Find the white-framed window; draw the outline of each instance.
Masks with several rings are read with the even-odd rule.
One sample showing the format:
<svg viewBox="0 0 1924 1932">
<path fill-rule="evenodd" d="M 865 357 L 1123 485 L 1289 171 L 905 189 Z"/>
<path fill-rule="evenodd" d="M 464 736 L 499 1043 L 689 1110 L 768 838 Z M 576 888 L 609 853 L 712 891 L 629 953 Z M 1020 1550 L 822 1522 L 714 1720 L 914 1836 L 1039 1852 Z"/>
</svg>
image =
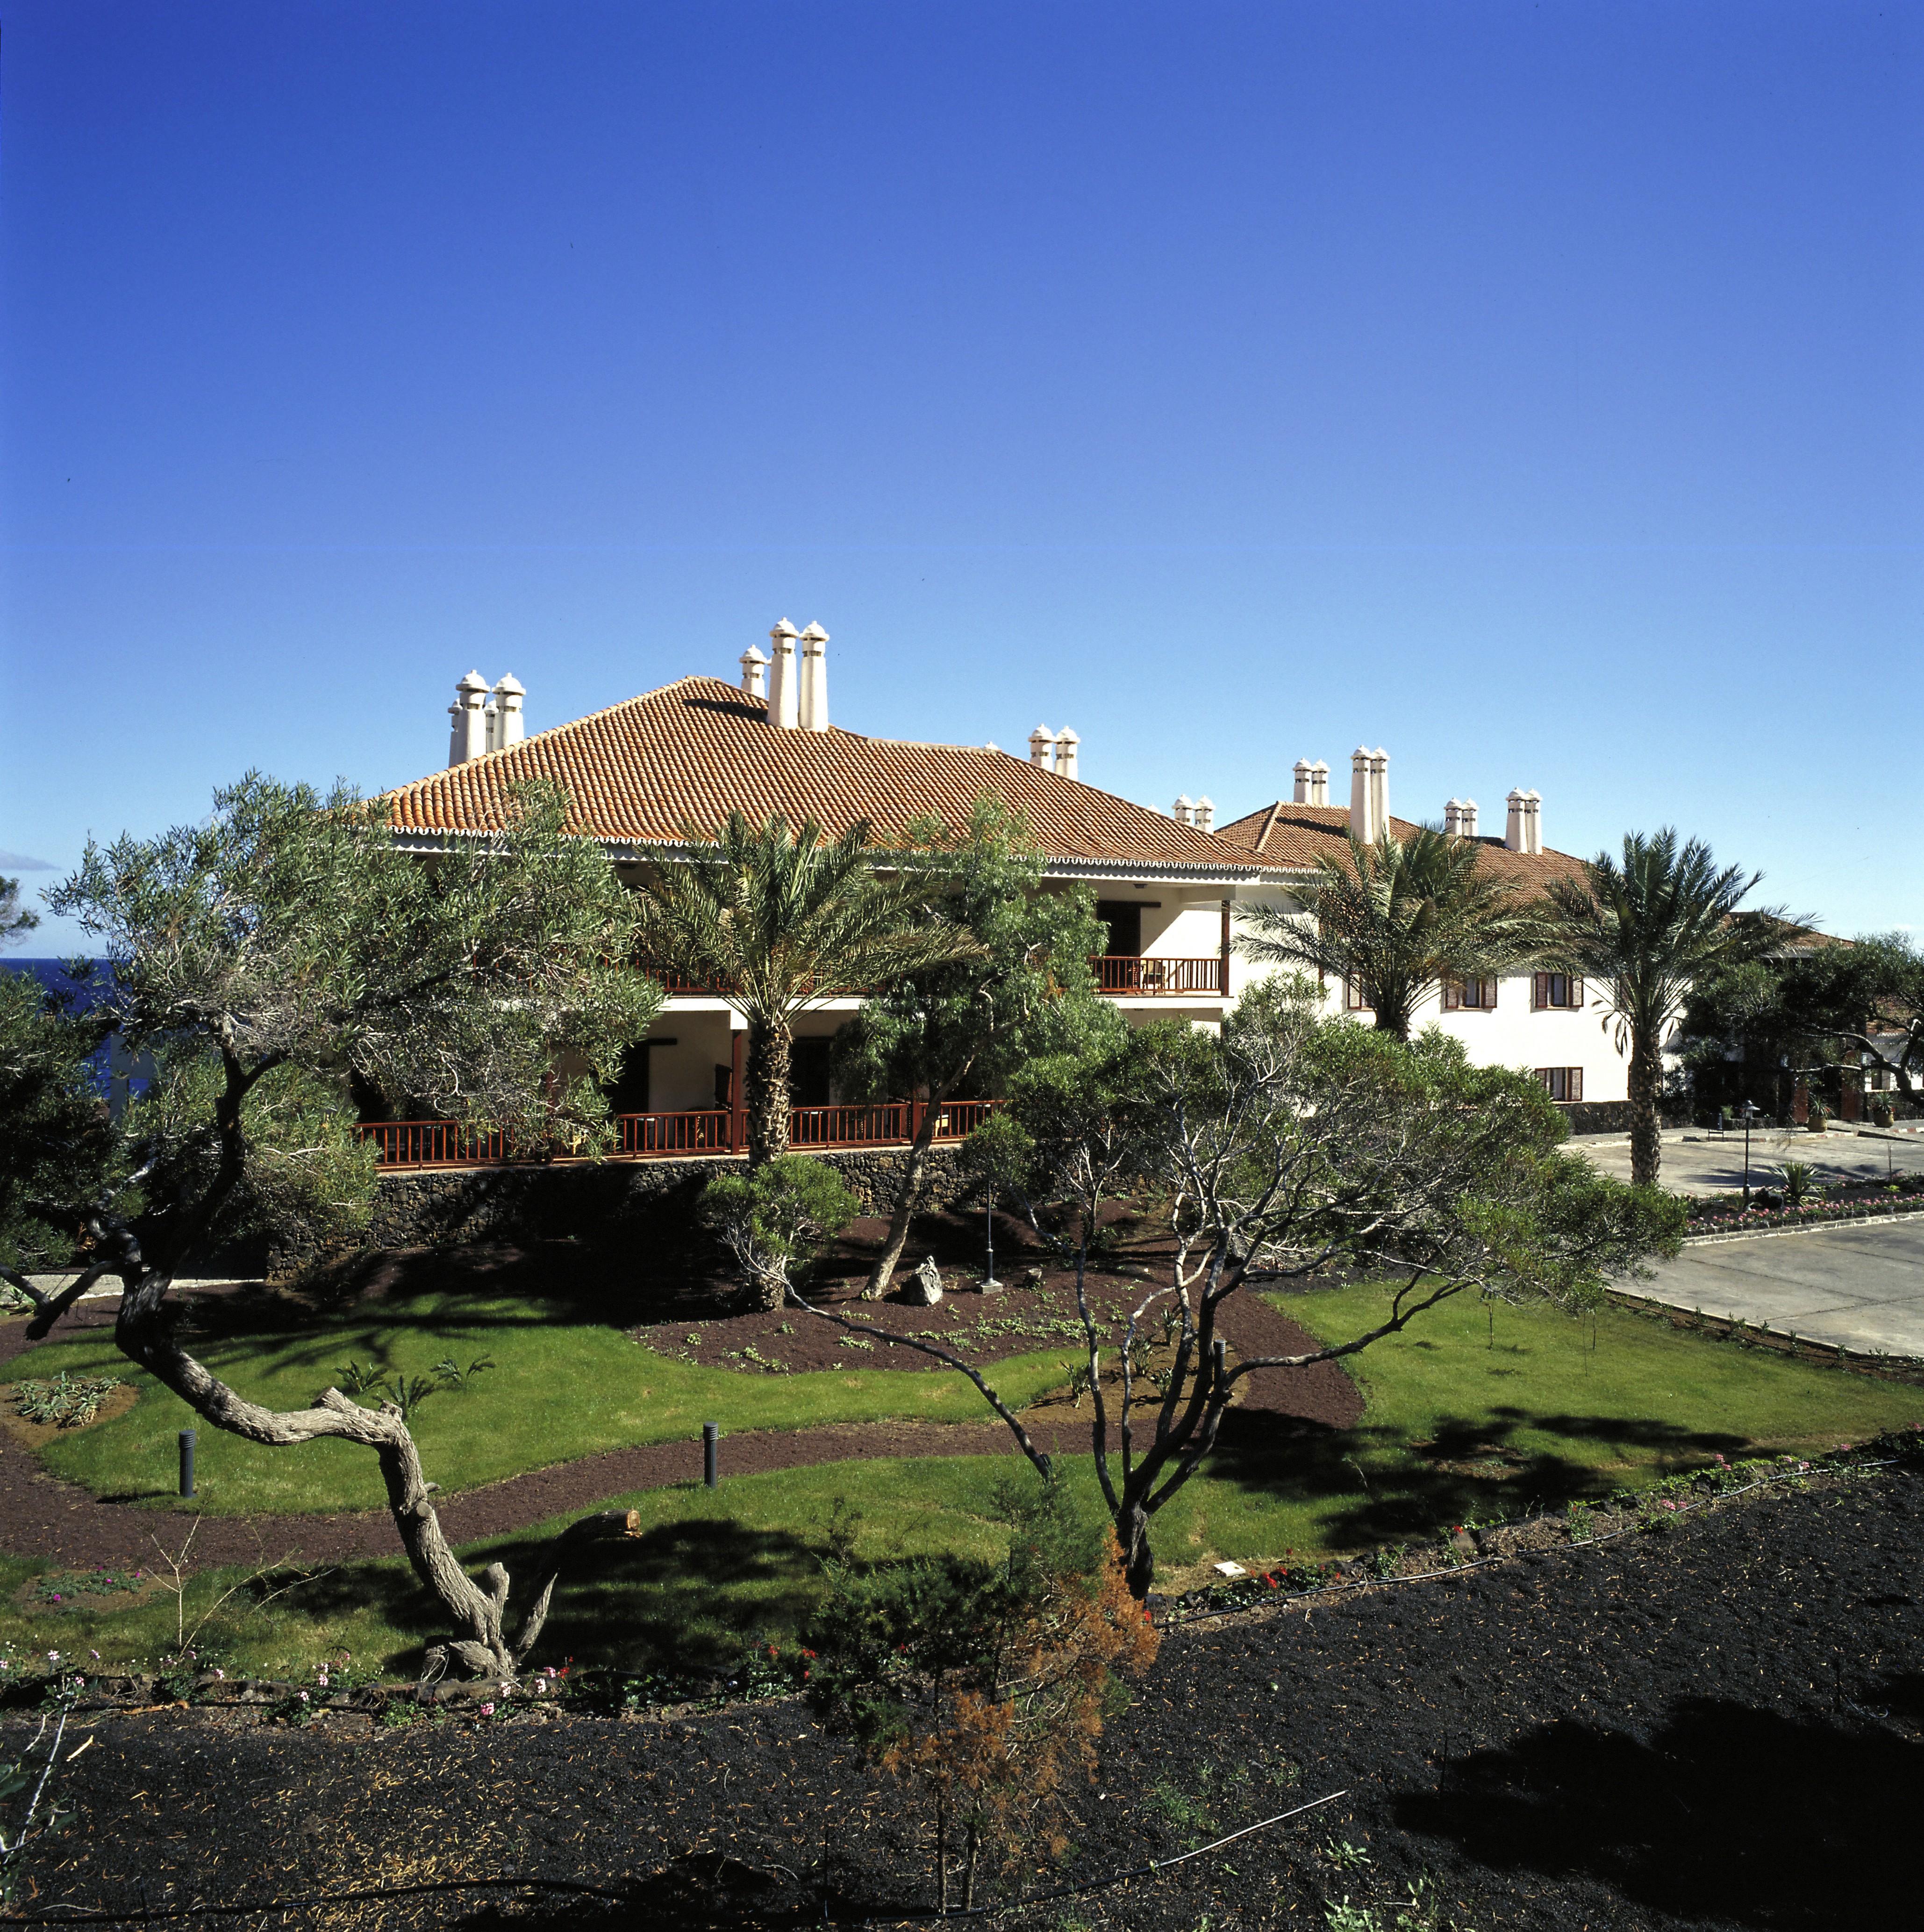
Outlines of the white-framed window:
<svg viewBox="0 0 1924 1932">
<path fill-rule="evenodd" d="M 1534 1071 L 1553 1102 L 1581 1102 L 1583 1096 L 1583 1069 L 1580 1066 L 1538 1068 Z"/>
<path fill-rule="evenodd" d="M 1370 1003 L 1365 995 L 1366 990 L 1361 982 L 1352 977 L 1346 977 L 1343 984 L 1343 1006 L 1347 1012 L 1372 1010 Z"/>
<path fill-rule="evenodd" d="M 1445 1011 L 1493 1011 L 1497 1006 L 1499 980 L 1493 975 L 1445 982 L 1442 991 L 1442 1006 Z"/>
<path fill-rule="evenodd" d="M 1532 1009 L 1538 1010 L 1580 1010 L 1584 1004 L 1584 982 L 1580 976 L 1552 973 L 1537 973 L 1532 976 Z"/>
</svg>

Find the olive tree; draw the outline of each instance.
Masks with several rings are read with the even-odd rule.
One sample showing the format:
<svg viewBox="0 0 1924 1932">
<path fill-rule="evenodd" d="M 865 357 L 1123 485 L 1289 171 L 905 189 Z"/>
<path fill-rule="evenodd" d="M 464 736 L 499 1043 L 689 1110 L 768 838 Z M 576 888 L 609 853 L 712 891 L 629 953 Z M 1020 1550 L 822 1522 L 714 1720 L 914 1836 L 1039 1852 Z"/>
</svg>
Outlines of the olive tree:
<svg viewBox="0 0 1924 1932">
<path fill-rule="evenodd" d="M 1085 1080 L 1049 1065 L 1015 1081 L 997 1160 L 1017 1176 L 1031 1223 L 1048 1239 L 1050 1204 L 1067 1203 L 1073 1228 L 1127 1186 L 1160 1205 L 1173 1238 L 1172 1262 L 1114 1333 L 1097 1317 L 1079 1268 L 1076 1291 L 1093 1404 L 1091 1454 L 1133 1593 L 1145 1596 L 1154 1576 L 1153 1520 L 1208 1456 L 1243 1378 L 1260 1369 L 1301 1369 L 1353 1356 L 1463 1293 L 1576 1310 L 1595 1304 L 1610 1276 L 1635 1274 L 1650 1256 L 1673 1252 L 1682 1233 L 1682 1203 L 1610 1180 L 1560 1148 L 1567 1130 L 1539 1084 L 1520 1072 L 1470 1066 L 1460 1044 L 1434 1030 L 1406 1044 L 1385 1033 L 1321 1017 L 1313 983 L 1274 982 L 1246 995 L 1215 1036 L 1172 1024 L 1145 1028 Z M 1288 1354 L 1230 1358 L 1220 1326 L 1225 1304 L 1247 1287 L 1301 1281 L 1337 1262 L 1384 1282 L 1382 1316 L 1356 1338 Z M 1163 1306 L 1173 1308 L 1172 1367 L 1145 1392 L 1135 1367 L 1144 1322 Z M 1040 1474 L 1052 1475 L 1051 1460 L 976 1376 Z M 1113 1402 L 1104 1383 L 1105 1355 L 1112 1346 L 1117 1376 Z"/>
<path fill-rule="evenodd" d="M 356 1081 L 530 1144 L 605 1144 L 608 1109 L 598 1088 L 659 1006 L 659 991 L 626 964 L 634 941 L 631 903 L 597 846 L 565 834 L 566 798 L 546 788 L 521 794 L 506 831 L 423 861 L 394 843 L 383 803 L 251 776 L 219 793 L 206 822 L 88 848 L 79 870 L 48 897 L 102 949 L 109 977 L 96 1021 L 160 1060 L 160 1087 L 102 1142 L 33 1166 L 19 1144 L 34 1129 L 11 1116 L 0 1122 L 0 1170 L 26 1174 L 8 1199 L 16 1226 L 45 1252 L 50 1234 L 65 1240 L 86 1280 L 119 1279 L 118 1346 L 215 1427 L 277 1448 L 333 1436 L 362 1444 L 377 1455 L 396 1529 L 414 1570 L 439 1600 L 456 1634 L 431 1660 L 508 1678 L 539 1637 L 563 1555 L 626 1521 L 591 1516 L 563 1532 L 524 1579 L 518 1624 L 509 1628 L 509 1576 L 498 1563 L 471 1578 L 446 1542 L 414 1441 L 398 1405 L 368 1407 L 329 1388 L 306 1411 L 272 1412 L 221 1381 L 181 1342 L 167 1304 L 177 1271 L 241 1212 L 299 1217 L 354 1212 L 373 1175 L 353 1133 L 348 1093 Z M 5 1277 L 40 1304 L 34 1327 L 44 1333 L 77 1291 L 49 1297 L 12 1267 Z"/>
</svg>

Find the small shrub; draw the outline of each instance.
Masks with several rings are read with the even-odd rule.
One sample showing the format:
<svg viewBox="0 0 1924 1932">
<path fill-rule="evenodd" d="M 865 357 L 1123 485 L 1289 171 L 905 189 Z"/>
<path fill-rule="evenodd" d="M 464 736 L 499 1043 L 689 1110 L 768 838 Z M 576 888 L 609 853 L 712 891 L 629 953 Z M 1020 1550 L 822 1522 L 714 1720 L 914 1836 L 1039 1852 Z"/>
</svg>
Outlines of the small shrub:
<svg viewBox="0 0 1924 1932">
<path fill-rule="evenodd" d="M 815 1253 L 858 1215 L 860 1206 L 834 1166 L 804 1155 L 791 1154 L 777 1158 L 748 1173 L 719 1174 L 710 1181 L 701 1198 L 701 1214 L 729 1249 L 741 1270 L 744 1286 L 760 1306 L 772 1310 L 781 1307 L 788 1290 L 791 1268 Z"/>
<path fill-rule="evenodd" d="M 62 1428 L 83 1426 L 94 1420 L 107 1397 L 122 1383 L 115 1377 L 76 1378 L 63 1371 L 51 1382 L 24 1381 L 17 1385 L 13 1400 L 17 1412 L 30 1422 Z"/>
</svg>

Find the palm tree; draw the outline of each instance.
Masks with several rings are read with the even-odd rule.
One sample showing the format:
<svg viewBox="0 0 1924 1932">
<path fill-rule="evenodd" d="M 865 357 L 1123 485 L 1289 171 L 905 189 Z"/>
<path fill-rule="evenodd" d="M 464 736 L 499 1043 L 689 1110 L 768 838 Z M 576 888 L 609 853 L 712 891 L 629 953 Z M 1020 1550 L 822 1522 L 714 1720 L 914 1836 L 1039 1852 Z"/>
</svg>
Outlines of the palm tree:
<svg viewBox="0 0 1924 1932">
<path fill-rule="evenodd" d="M 1738 912 L 1739 904 L 1763 877 L 1734 866 L 1718 869 L 1705 842 L 1694 837 L 1680 846 L 1674 829 L 1664 826 L 1653 836 L 1625 834 L 1620 863 L 1606 852 L 1586 862 L 1582 878 L 1556 879 L 1545 890 L 1541 949 L 1545 962 L 1595 982 L 1614 1024 L 1618 1052 L 1628 1046 L 1632 1180 L 1654 1186 L 1661 1171 L 1660 1115 L 1663 1046 L 1694 983 L 1782 948 L 1781 910 Z"/>
<path fill-rule="evenodd" d="M 869 987 L 974 950 L 975 941 L 940 914 L 914 871 L 878 877 L 866 820 L 832 842 L 812 818 L 794 831 L 779 813 L 758 826 L 737 811 L 711 838 L 691 830 L 682 847 L 653 849 L 651 873 L 639 894 L 641 950 L 650 964 L 716 990 L 747 1022 L 746 1085 L 750 1166 L 758 1168 L 788 1148 L 792 1022 L 797 1013 L 837 994 Z"/>
<path fill-rule="evenodd" d="M 1350 836 L 1346 854 L 1319 859 L 1316 879 L 1295 890 L 1300 910 L 1268 906 L 1251 908 L 1238 944 L 1246 957 L 1308 968 L 1352 984 L 1374 1013 L 1376 1028 L 1406 1041 L 1415 1008 L 1445 982 L 1466 976 L 1502 973 L 1526 956 L 1534 928 L 1527 908 L 1505 884 L 1482 872 L 1478 844 L 1421 826 L 1403 841 L 1387 829 L 1368 845 Z"/>
</svg>

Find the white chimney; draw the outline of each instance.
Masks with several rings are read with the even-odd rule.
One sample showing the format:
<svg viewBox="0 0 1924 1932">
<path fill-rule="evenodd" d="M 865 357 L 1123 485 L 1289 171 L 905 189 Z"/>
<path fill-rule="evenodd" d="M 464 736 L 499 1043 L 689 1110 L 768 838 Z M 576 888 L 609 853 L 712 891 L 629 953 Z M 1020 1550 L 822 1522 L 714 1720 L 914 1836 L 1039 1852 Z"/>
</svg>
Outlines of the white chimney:
<svg viewBox="0 0 1924 1932">
<path fill-rule="evenodd" d="M 1526 843 L 1524 849 L 1529 853 L 1540 855 L 1543 850 L 1541 816 L 1541 794 L 1532 789 L 1527 793 L 1525 818 Z"/>
<path fill-rule="evenodd" d="M 1329 767 L 1326 761 L 1316 760 L 1312 766 L 1310 804 L 1326 807 L 1328 804 L 1328 778 Z"/>
<path fill-rule="evenodd" d="M 1352 754 L 1352 778 L 1349 816 L 1350 832 L 1358 842 L 1367 844 L 1373 842 L 1383 827 L 1379 814 L 1380 794 L 1376 782 L 1375 754 L 1365 746 L 1359 746 Z"/>
<path fill-rule="evenodd" d="M 740 658 L 742 672 L 740 688 L 746 694 L 755 698 L 766 698 L 765 673 L 770 659 L 756 646 L 752 646 Z"/>
<path fill-rule="evenodd" d="M 772 666 L 767 703 L 768 722 L 779 728 L 794 729 L 798 726 L 800 701 L 798 672 L 794 647 L 798 633 L 789 621 L 783 618 L 770 631 Z"/>
<path fill-rule="evenodd" d="M 1214 807 L 1212 801 L 1205 796 L 1196 801 L 1193 822 L 1197 829 L 1206 832 L 1212 831 Z"/>
<path fill-rule="evenodd" d="M 1066 728 L 1056 737 L 1055 770 L 1060 775 L 1073 780 L 1077 777 L 1077 758 L 1079 736 L 1073 730 Z"/>
<path fill-rule="evenodd" d="M 487 735 L 488 725 L 484 710 L 489 688 L 478 670 L 470 670 L 456 686 L 455 703 L 449 708 L 452 723 L 449 764 L 452 768 L 482 755 L 488 748 Z"/>
<path fill-rule="evenodd" d="M 1033 764 L 1052 769 L 1054 760 L 1055 737 L 1045 724 L 1039 724 L 1029 736 L 1030 760 Z"/>
<path fill-rule="evenodd" d="M 801 633 L 800 647 L 802 654 L 799 718 L 800 729 L 825 733 L 830 728 L 825 650 L 830 635 L 817 623 L 812 622 Z"/>
<path fill-rule="evenodd" d="M 1391 822 L 1388 796 L 1388 766 L 1390 760 L 1385 750 L 1379 747 L 1373 753 L 1371 760 L 1371 779 L 1375 801 L 1374 812 L 1379 831 L 1387 831 Z"/>
<path fill-rule="evenodd" d="M 1187 794 L 1178 795 L 1172 808 L 1173 816 L 1180 824 L 1188 824 L 1193 822 L 1193 805 Z"/>
<path fill-rule="evenodd" d="M 1504 843 L 1508 850 L 1520 853 L 1528 851 L 1527 808 L 1529 794 L 1520 788 L 1513 788 L 1507 796 L 1508 814 Z"/>
<path fill-rule="evenodd" d="M 1445 830 L 1448 835 L 1474 839 L 1477 836 L 1478 807 L 1475 801 L 1451 799 L 1446 804 L 1445 815 Z"/>
<path fill-rule="evenodd" d="M 1305 805 L 1310 803 L 1315 768 L 1310 760 L 1300 758 L 1295 764 L 1293 803 Z"/>
<path fill-rule="evenodd" d="M 487 713 L 487 748 L 490 752 L 504 748 L 524 740 L 525 731 L 522 706 L 526 690 L 511 672 L 497 682 Z"/>
</svg>

